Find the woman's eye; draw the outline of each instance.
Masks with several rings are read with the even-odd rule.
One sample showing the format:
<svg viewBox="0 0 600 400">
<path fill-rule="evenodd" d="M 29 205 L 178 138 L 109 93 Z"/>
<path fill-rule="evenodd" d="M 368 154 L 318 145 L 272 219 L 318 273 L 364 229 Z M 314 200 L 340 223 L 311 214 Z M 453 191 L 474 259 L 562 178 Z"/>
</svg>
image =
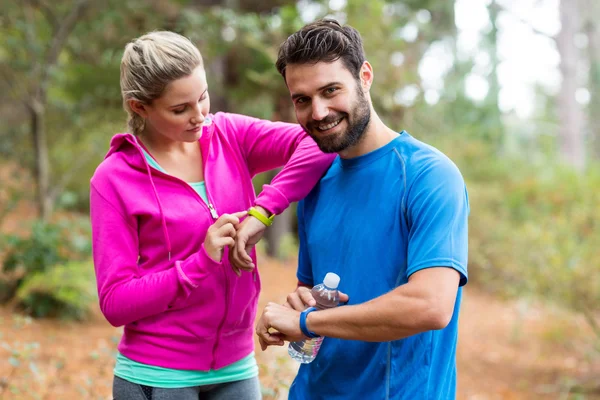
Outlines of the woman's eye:
<svg viewBox="0 0 600 400">
<path fill-rule="evenodd" d="M 180 108 L 182 109 L 175 109 L 174 112 L 176 114 L 182 114 L 185 110 L 185 108 Z"/>
</svg>

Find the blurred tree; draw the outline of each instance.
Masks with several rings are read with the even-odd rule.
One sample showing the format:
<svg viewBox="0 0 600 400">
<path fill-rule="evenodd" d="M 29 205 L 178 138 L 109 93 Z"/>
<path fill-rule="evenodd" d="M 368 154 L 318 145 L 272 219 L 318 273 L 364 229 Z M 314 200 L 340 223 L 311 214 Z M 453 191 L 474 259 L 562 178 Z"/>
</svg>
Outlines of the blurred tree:
<svg viewBox="0 0 600 400">
<path fill-rule="evenodd" d="M 578 1 L 560 0 L 560 9 L 561 30 L 558 35 L 557 42 L 560 55 L 560 68 L 562 76 L 562 82 L 558 102 L 558 113 L 560 120 L 559 136 L 561 157 L 566 162 L 578 170 L 582 170 L 585 165 L 584 123 L 584 118 L 580 107 L 576 100 L 576 92 L 579 86 L 579 79 L 578 68 L 581 61 L 581 56 L 575 43 L 575 37 L 580 30 L 581 18 Z"/>
<path fill-rule="evenodd" d="M 588 109 L 589 129 L 590 142 L 592 143 L 592 155 L 596 160 L 600 160 L 600 29 L 598 22 L 600 19 L 600 5 L 598 1 L 590 0 L 585 0 L 583 9 L 586 9 L 584 28 L 588 38 L 589 77 L 588 82 L 591 99 Z"/>
<path fill-rule="evenodd" d="M 488 6 L 489 18 L 491 27 L 485 38 L 487 51 L 490 57 L 490 71 L 487 77 L 489 84 L 489 89 L 484 102 L 486 108 L 489 112 L 487 121 L 489 125 L 485 128 L 486 135 L 485 139 L 489 141 L 497 150 L 501 143 L 503 135 L 503 124 L 501 118 L 501 112 L 499 106 L 500 86 L 498 78 L 498 67 L 500 62 L 498 54 L 498 19 L 501 9 L 496 0 L 491 0 Z"/>
<path fill-rule="evenodd" d="M 8 84 L 13 88 L 14 94 L 28 109 L 30 121 L 30 131 L 35 154 L 34 169 L 37 186 L 37 201 L 39 216 L 46 220 L 51 211 L 52 201 L 50 194 L 50 177 L 45 120 L 48 88 L 53 71 L 72 31 L 82 18 L 90 0 L 78 0 L 68 8 L 52 7 L 41 1 L 28 1 L 5 9 L 4 19 L 8 22 L 13 34 L 4 49 L 8 53 L 8 57 L 15 57 L 12 64 L 14 68 L 8 69 L 8 65 L 2 68 L 2 74 Z"/>
<path fill-rule="evenodd" d="M 80 198 L 87 198 L 88 179 L 99 159 L 98 153 L 105 148 L 105 140 L 97 132 L 120 130 L 125 127 L 118 83 L 120 55 L 126 42 L 147 31 L 155 29 L 172 29 L 180 7 L 177 2 L 131 0 L 126 2 L 114 0 L 98 3 L 83 0 L 55 1 L 51 6 L 47 0 L 31 0 L 19 4 L 15 3 L 3 8 L 1 34 L 5 39 L 0 46 L 0 56 L 4 62 L 0 68 L 3 87 L 10 87 L 14 103 L 2 103 L 3 113 L 14 116 L 7 133 L 8 145 L 5 151 L 19 153 L 21 161 L 32 165 L 37 186 L 37 202 L 40 218 L 47 219 L 56 201 L 60 200 L 66 187 L 87 168 L 89 174 L 79 181 Z M 24 116 L 20 116 L 19 107 L 21 103 L 27 111 L 34 150 L 33 154 L 21 141 L 13 139 L 24 124 Z M 118 113 L 119 123 L 114 122 Z"/>
</svg>

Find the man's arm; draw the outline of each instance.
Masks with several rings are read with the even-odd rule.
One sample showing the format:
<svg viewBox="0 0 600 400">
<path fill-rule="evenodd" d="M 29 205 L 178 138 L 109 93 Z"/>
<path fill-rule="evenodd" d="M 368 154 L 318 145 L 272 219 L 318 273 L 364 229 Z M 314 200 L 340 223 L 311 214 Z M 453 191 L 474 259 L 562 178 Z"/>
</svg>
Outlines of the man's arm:
<svg viewBox="0 0 600 400">
<path fill-rule="evenodd" d="M 443 329 L 452 318 L 460 277 L 457 271 L 448 267 L 425 268 L 411 275 L 407 284 L 402 285 L 388 293 L 362 304 L 311 312 L 307 318 L 307 329 L 319 335 L 344 339 L 377 342 L 396 340 L 430 330 Z M 299 327 L 299 311 L 269 302 L 257 326 L 257 333 L 265 345 L 282 345 L 282 340 L 293 341 L 304 339 Z M 267 333 L 270 328 L 277 330 L 279 334 L 275 335 Z"/>
<path fill-rule="evenodd" d="M 421 332 L 445 328 L 452 318 L 459 282 L 459 274 L 455 269 L 444 267 L 422 269 L 411 276 L 408 283 L 370 301 L 359 305 L 347 306 L 310 313 L 307 318 L 307 325 L 308 329 L 322 336 L 333 337 L 345 339 L 378 342 L 401 339 Z"/>
</svg>

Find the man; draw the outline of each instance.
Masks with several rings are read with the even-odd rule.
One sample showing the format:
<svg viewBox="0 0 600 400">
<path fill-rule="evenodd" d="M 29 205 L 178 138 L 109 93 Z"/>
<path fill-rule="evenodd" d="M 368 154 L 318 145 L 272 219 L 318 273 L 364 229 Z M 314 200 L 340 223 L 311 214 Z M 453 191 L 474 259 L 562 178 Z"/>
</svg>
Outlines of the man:
<svg viewBox="0 0 600 400">
<path fill-rule="evenodd" d="M 375 73 L 365 58 L 361 37 L 355 29 L 332 20 L 321 20 L 306 26 L 288 38 L 280 47 L 277 66 L 289 89 L 298 121 L 325 152 L 335 152 L 339 154 L 320 182 L 298 207 L 300 249 L 297 275 L 299 282 L 297 290 L 289 295 L 286 305 L 268 303 L 256 327 L 262 348 L 308 338 L 304 334 L 312 333 L 326 337 L 314 362 L 302 366 L 290 389 L 289 399 L 453 399 L 456 391 L 456 373 L 455 358 L 462 287 L 467 281 L 467 221 L 469 210 L 466 188 L 459 170 L 446 156 L 403 131 L 398 133 L 384 125 L 373 108 L 370 92 Z M 328 271 L 341 276 L 340 289 L 348 305 L 307 313 L 305 330 L 300 329 L 300 312 L 316 304 L 308 288 L 321 282 Z"/>
</svg>

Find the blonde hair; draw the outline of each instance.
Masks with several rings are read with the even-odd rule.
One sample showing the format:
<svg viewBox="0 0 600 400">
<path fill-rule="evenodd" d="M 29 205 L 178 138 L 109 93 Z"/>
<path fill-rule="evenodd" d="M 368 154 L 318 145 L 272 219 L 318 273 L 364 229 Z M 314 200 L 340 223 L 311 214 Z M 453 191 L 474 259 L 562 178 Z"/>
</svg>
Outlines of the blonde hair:
<svg viewBox="0 0 600 400">
<path fill-rule="evenodd" d="M 148 105 L 154 100 L 161 96 L 166 86 L 173 81 L 191 75 L 196 68 L 203 65 L 202 57 L 198 49 L 189 39 L 176 33 L 167 31 L 156 31 L 143 35 L 127 44 L 121 61 L 120 72 L 120 83 L 123 102 L 123 106 L 128 115 L 128 126 L 132 133 L 136 135 L 140 134 L 144 128 L 144 121 L 142 117 L 132 110 L 129 104 L 129 100 L 135 100 Z"/>
</svg>

